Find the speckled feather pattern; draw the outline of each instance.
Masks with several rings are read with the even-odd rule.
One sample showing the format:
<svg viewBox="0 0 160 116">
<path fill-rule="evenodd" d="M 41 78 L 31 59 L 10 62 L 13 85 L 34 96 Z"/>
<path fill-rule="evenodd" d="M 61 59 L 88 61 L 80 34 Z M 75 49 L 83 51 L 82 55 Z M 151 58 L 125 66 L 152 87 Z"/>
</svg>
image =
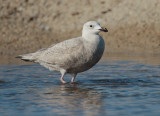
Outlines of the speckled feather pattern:
<svg viewBox="0 0 160 116">
<path fill-rule="evenodd" d="M 104 41 L 99 35 L 99 38 L 96 38 L 99 40 L 98 47 L 92 46 L 92 43 L 90 43 L 81 37 L 70 39 L 55 45 L 53 47 L 46 49 L 48 50 L 43 51 L 39 54 L 42 54 L 37 58 L 36 62 L 38 62 L 47 68 L 48 68 L 53 71 L 55 70 L 59 72 L 60 68 L 65 69 L 67 73 L 77 73 L 85 71 L 89 69 L 97 63 L 100 59 L 101 58 L 104 51 Z"/>
<path fill-rule="evenodd" d="M 109 31 L 105 28 L 106 29 L 101 28 L 99 24 L 98 23 L 94 21 L 91 21 L 84 24 L 81 37 L 74 38 L 67 40 L 64 41 L 57 44 L 55 44 L 48 48 L 44 49 L 42 49 L 34 53 L 27 54 L 23 55 L 20 55 L 20 56 L 22 60 L 31 61 L 38 63 L 42 65 L 52 71 L 57 71 L 61 72 L 62 76 L 60 81 L 65 82 L 63 79 L 64 74 L 68 73 L 72 75 L 73 75 L 72 80 L 73 81 L 78 72 L 79 73 L 87 70 L 94 66 L 101 58 L 103 54 L 105 47 L 105 43 L 103 39 L 99 34 L 100 31 Z"/>
</svg>

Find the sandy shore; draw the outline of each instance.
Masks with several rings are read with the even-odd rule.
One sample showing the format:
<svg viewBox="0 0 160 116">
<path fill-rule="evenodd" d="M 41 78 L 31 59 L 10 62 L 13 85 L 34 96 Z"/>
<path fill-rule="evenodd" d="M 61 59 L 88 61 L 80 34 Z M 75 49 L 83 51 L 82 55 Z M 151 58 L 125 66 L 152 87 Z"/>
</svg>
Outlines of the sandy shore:
<svg viewBox="0 0 160 116">
<path fill-rule="evenodd" d="M 99 1 L 83 0 L 82 1 L 66 0 L 61 1 L 57 0 L 11 0 L 13 1 L 7 0 L 0 0 L 0 57 L 5 60 L 0 62 L 15 62 L 10 59 L 17 55 L 35 51 L 41 48 L 48 47 L 53 43 L 57 43 L 66 39 L 74 37 L 81 36 L 82 25 L 89 20 L 94 20 L 98 21 L 101 25 L 108 28 L 109 32 L 107 33 L 102 33 L 103 38 L 105 38 L 106 44 L 106 49 L 105 56 L 119 56 L 115 54 L 123 54 L 129 56 L 134 56 L 132 55 L 141 56 L 158 56 L 160 53 L 160 11 L 160 1 L 156 0 L 103 0 Z"/>
</svg>

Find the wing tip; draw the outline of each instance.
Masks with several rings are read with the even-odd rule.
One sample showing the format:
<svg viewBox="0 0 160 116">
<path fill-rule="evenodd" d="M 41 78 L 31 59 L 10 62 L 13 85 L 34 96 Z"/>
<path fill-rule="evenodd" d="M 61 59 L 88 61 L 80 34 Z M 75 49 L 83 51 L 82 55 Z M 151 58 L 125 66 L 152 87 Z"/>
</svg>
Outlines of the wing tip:
<svg viewBox="0 0 160 116">
<path fill-rule="evenodd" d="M 20 55 L 18 56 L 14 57 L 16 58 L 22 58 L 22 56 Z"/>
</svg>

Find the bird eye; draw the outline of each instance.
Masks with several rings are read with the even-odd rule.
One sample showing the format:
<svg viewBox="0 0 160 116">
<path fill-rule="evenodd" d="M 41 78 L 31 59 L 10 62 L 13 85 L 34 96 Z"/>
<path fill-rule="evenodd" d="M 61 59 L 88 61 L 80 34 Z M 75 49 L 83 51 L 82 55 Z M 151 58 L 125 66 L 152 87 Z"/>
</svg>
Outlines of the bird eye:
<svg viewBox="0 0 160 116">
<path fill-rule="evenodd" d="M 93 27 L 91 24 L 90 27 Z"/>
</svg>

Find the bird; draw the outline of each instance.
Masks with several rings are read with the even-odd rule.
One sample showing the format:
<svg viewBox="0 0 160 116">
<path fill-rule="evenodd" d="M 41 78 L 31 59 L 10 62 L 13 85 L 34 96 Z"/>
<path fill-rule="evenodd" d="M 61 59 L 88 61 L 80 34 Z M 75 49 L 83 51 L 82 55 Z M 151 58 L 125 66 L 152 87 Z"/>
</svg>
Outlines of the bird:
<svg viewBox="0 0 160 116">
<path fill-rule="evenodd" d="M 71 83 L 74 83 L 75 78 L 79 72 L 80 73 L 86 71 L 94 66 L 101 58 L 104 52 L 105 46 L 105 42 L 103 38 L 98 34 L 101 32 L 108 32 L 108 29 L 106 28 L 101 27 L 99 23 L 95 21 L 88 21 L 83 25 L 82 34 L 80 37 L 72 38 L 61 42 L 56 44 L 54 44 L 47 48 L 43 48 L 33 53 L 30 53 L 17 56 L 16 58 L 20 58 L 21 60 L 38 63 L 51 71 L 56 71 L 61 73 L 60 81 L 63 83 L 68 83 L 64 80 L 64 76 L 65 74 L 69 74 L 72 76 Z"/>
</svg>

